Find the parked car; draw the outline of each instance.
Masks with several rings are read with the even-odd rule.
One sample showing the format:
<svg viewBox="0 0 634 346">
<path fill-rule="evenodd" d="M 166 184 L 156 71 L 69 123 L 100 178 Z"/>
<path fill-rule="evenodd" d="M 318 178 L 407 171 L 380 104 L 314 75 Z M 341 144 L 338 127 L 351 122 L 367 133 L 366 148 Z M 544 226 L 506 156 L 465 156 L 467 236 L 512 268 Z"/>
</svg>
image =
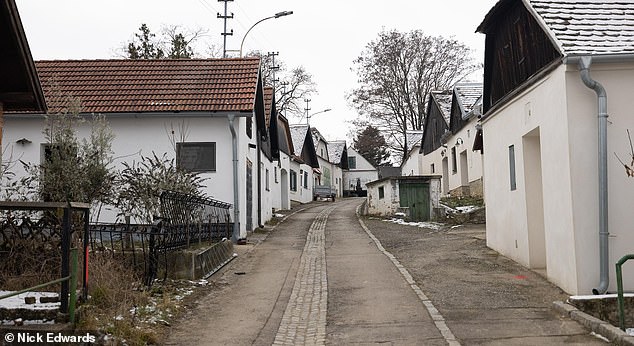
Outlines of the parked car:
<svg viewBox="0 0 634 346">
<path fill-rule="evenodd" d="M 334 203 L 336 195 L 336 191 L 333 187 L 325 185 L 316 185 L 313 190 L 313 200 L 316 201 L 320 198 L 325 198 L 330 199 Z"/>
</svg>

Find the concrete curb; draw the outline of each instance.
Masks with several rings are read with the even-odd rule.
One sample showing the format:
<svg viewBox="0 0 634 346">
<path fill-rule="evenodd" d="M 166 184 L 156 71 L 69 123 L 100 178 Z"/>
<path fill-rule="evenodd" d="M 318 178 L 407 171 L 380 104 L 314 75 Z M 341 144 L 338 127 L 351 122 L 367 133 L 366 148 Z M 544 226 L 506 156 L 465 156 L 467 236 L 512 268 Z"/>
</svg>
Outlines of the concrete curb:
<svg viewBox="0 0 634 346">
<path fill-rule="evenodd" d="M 587 329 L 608 339 L 612 344 L 621 345 L 634 346 L 634 336 L 630 336 L 619 328 L 614 326 L 607 322 L 601 320 L 588 314 L 565 302 L 559 301 L 553 302 L 553 307 L 558 313 L 579 323 Z"/>
</svg>

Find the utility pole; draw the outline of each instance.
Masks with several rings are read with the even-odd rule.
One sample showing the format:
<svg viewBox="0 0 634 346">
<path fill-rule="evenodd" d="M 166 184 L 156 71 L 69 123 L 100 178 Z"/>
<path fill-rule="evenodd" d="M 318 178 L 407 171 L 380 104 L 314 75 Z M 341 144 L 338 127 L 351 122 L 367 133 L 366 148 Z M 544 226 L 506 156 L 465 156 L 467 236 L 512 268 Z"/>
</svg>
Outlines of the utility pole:
<svg viewBox="0 0 634 346">
<path fill-rule="evenodd" d="M 224 30 L 221 34 L 223 37 L 223 58 L 226 58 L 227 48 L 226 50 L 227 44 L 226 45 L 227 37 L 228 36 L 232 36 L 233 34 L 233 30 L 232 28 L 230 32 L 227 32 L 227 19 L 233 19 L 234 15 L 235 14 L 228 15 L 228 4 L 226 3 L 231 2 L 235 0 L 218 0 L 218 2 L 224 2 L 224 16 L 217 12 L 217 18 L 222 18 L 224 21 Z"/>
<path fill-rule="evenodd" d="M 304 99 L 304 101 L 306 102 L 306 106 L 305 110 L 306 112 L 306 116 L 307 126 L 309 123 L 309 111 L 312 109 L 309 106 L 310 101 L 311 103 L 311 99 Z"/>
<path fill-rule="evenodd" d="M 275 93 L 276 82 L 280 80 L 276 78 L 276 73 L 280 68 L 280 66 L 275 64 L 275 57 L 279 55 L 279 52 L 269 52 L 268 51 L 267 56 L 271 58 L 271 68 L 270 66 L 272 73 L 272 84 L 274 92 Z"/>
</svg>

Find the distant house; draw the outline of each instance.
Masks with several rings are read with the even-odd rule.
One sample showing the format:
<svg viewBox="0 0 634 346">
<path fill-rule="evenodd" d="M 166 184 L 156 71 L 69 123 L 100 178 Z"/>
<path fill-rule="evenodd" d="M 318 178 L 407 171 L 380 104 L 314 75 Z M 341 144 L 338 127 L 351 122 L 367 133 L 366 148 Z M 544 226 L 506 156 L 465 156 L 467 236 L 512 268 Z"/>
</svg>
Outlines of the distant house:
<svg viewBox="0 0 634 346">
<path fill-rule="evenodd" d="M 476 129 L 481 111 L 482 83 L 459 83 L 454 86 L 451 108 L 449 127 L 449 133 L 445 138 L 446 149 L 450 154 L 452 166 L 451 173 L 446 174 L 449 194 L 455 196 L 483 196 L 482 154 L 481 150 L 473 150 L 477 131 Z"/>
<path fill-rule="evenodd" d="M 290 200 L 300 203 L 307 203 L 312 201 L 312 192 L 315 181 L 314 174 L 321 175 L 320 167 L 317 154 L 315 150 L 316 147 L 314 143 L 312 134 L 308 125 L 290 125 L 290 130 L 294 151 L 291 161 L 289 177 L 290 183 Z"/>
<path fill-rule="evenodd" d="M 315 185 L 335 186 L 335 178 L 333 175 L 332 168 L 330 163 L 330 159 L 328 155 L 328 142 L 315 127 L 311 127 L 310 130 L 315 148 L 319 164 L 319 172 L 314 177 L 314 181 Z"/>
<path fill-rule="evenodd" d="M 290 188 L 290 173 L 291 163 L 294 159 L 294 150 L 292 138 L 288 121 L 283 115 L 277 113 L 277 138 L 279 159 L 276 166 L 273 167 L 273 178 L 276 183 L 279 183 L 279 200 L 276 199 L 277 194 L 272 195 L 274 199 L 272 207 L 277 210 L 287 210 L 291 209 Z"/>
<path fill-rule="evenodd" d="M 335 184 L 334 185 L 336 189 L 338 198 L 344 196 L 344 172 L 349 169 L 348 165 L 347 146 L 345 141 L 331 141 L 327 143 L 328 145 L 328 154 L 332 169 Z"/>
<path fill-rule="evenodd" d="M 9 129 L 3 128 L 4 112 L 46 112 L 46 104 L 27 41 L 15 2 L 11 0 L 0 2 L 0 36 L 2 43 L 2 53 L 0 53 L 0 147 L 3 147 L 3 136 L 6 143 Z M 6 161 L 17 159 L 19 156 L 11 157 L 11 152 L 0 151 L 0 158 Z"/>
<path fill-rule="evenodd" d="M 421 159 L 419 154 L 422 142 L 424 132 L 416 130 L 408 130 L 406 133 L 407 153 L 406 157 L 403 161 L 400 167 L 402 175 L 406 176 L 419 175 L 420 173 L 420 159 Z"/>
<path fill-rule="evenodd" d="M 64 95 L 73 95 L 81 99 L 83 108 L 81 116 L 88 121 L 80 126 L 79 137 L 87 137 L 92 114 L 101 114 L 105 116 L 116 136 L 112 148 L 119 163 L 139 160 L 141 155 L 145 156 L 166 154 L 175 159 L 178 166 L 184 169 L 199 172 L 206 179 L 204 192 L 213 197 L 233 204 L 234 238 L 243 238 L 260 222 L 270 215 L 271 207 L 262 192 L 264 181 L 258 177 L 272 162 L 276 149 L 271 144 L 269 130 L 266 126 L 264 98 L 260 72 L 260 60 L 256 58 L 232 59 L 146 60 L 103 60 L 39 61 L 36 65 L 50 113 L 60 112 L 65 106 Z M 42 132 L 44 124 L 43 112 L 27 113 L 6 113 L 5 125 L 6 135 L 2 150 L 11 150 L 25 162 L 41 162 L 47 144 Z M 118 211 L 107 207 L 101 218 L 113 220 Z"/>
<path fill-rule="evenodd" d="M 348 169 L 343 171 L 344 191 L 344 195 L 349 195 L 358 193 L 357 188 L 367 194 L 367 189 L 366 184 L 370 182 L 378 179 L 378 170 L 366 159 L 358 153 L 355 149 L 348 147 L 347 152 Z"/>
<path fill-rule="evenodd" d="M 427 108 L 427 114 L 424 125 L 424 133 L 421 142 L 419 163 L 419 167 L 420 174 L 426 175 L 427 174 L 431 175 L 442 174 L 442 195 L 448 195 L 450 190 L 449 181 L 449 177 L 457 167 L 457 161 L 453 162 L 456 156 L 447 150 L 446 141 L 446 137 L 450 136 L 449 129 L 449 124 L 451 112 L 452 96 L 452 92 L 448 90 L 446 91 L 434 91 L 430 93 Z"/>
<path fill-rule="evenodd" d="M 634 253 L 634 234 L 632 230 L 634 203 L 634 180 L 628 177 L 619 159 L 629 164 L 631 157 L 630 139 L 627 131 L 634 129 L 632 86 L 634 78 L 634 3 L 610 1 L 536 0 L 519 1 L 501 0 L 490 10 L 476 31 L 486 34 L 484 73 L 482 133 L 484 183 L 484 192 L 487 208 L 487 245 L 530 268 L 540 270 L 553 282 L 570 294 L 602 293 L 615 290 L 614 263 L 625 254 Z M 625 290 L 634 290 L 634 268 L 623 268 Z"/>
</svg>

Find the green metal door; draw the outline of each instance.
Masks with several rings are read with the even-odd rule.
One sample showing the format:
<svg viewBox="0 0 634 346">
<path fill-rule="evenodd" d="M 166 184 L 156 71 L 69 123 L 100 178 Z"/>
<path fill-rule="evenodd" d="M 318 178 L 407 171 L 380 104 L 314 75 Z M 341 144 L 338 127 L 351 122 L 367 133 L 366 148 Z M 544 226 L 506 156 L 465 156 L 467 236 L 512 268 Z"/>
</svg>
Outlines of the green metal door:
<svg viewBox="0 0 634 346">
<path fill-rule="evenodd" d="M 430 217 L 430 206 L 429 183 L 417 183 L 401 182 L 399 188 L 399 192 L 400 206 L 409 208 L 411 221 L 429 221 Z"/>
</svg>

